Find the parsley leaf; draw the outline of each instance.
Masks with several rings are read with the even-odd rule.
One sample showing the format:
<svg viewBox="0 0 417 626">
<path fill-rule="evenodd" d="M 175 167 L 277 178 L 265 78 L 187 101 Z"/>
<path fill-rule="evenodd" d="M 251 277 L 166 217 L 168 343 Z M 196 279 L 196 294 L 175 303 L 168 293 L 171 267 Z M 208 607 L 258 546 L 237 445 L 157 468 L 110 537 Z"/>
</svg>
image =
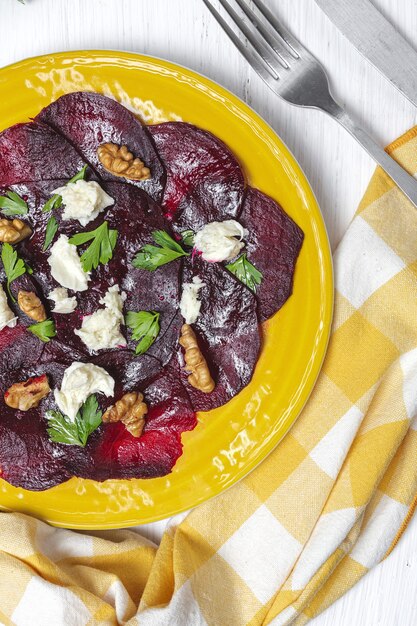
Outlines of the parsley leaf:
<svg viewBox="0 0 417 626">
<path fill-rule="evenodd" d="M 194 242 L 195 234 L 192 230 L 186 230 L 180 233 L 182 238 L 183 244 L 189 247 L 193 247 L 194 246 Z"/>
<path fill-rule="evenodd" d="M 99 409 L 97 399 L 95 395 L 90 395 L 78 413 L 73 423 L 69 418 L 58 411 L 51 410 L 46 413 L 46 417 L 48 421 L 48 433 L 51 441 L 64 444 L 85 447 L 89 437 L 100 425 L 102 421 L 102 411 Z"/>
<path fill-rule="evenodd" d="M 46 251 L 52 242 L 58 229 L 58 223 L 55 217 L 51 216 L 48 221 L 47 224 L 45 236 L 45 239 L 43 247 L 43 251 Z"/>
<path fill-rule="evenodd" d="M 152 232 L 152 236 L 155 242 L 160 248 L 147 243 L 137 254 L 132 261 L 134 268 L 143 269 L 149 271 L 154 271 L 159 267 L 183 256 L 190 256 L 169 234 L 161 230 Z"/>
<path fill-rule="evenodd" d="M 81 180 L 85 179 L 87 167 L 89 167 L 86 165 L 70 179 L 67 184 L 74 183 L 78 181 L 79 180 Z"/>
<path fill-rule="evenodd" d="M 58 411 L 50 410 L 46 412 L 45 416 L 48 421 L 48 426 L 47 431 L 51 441 L 57 443 L 82 446 L 82 444 L 78 434 L 77 424 L 68 418 Z"/>
<path fill-rule="evenodd" d="M 47 320 L 28 326 L 27 329 L 28 330 L 42 341 L 46 343 L 50 341 L 50 338 L 56 337 L 56 330 L 54 322 L 51 320 Z"/>
<path fill-rule="evenodd" d="M 62 204 L 62 197 L 58 194 L 54 194 L 45 204 L 42 210 L 44 212 L 48 212 L 56 208 L 59 208 Z M 88 166 L 86 164 L 80 171 L 76 173 L 74 177 L 73 177 L 66 183 L 67 185 L 71 183 L 77 182 L 79 180 L 85 179 L 86 171 Z"/>
<path fill-rule="evenodd" d="M 252 291 L 256 293 L 257 286 L 261 284 L 263 276 L 261 272 L 247 259 L 246 253 L 240 256 L 236 261 L 226 265 L 226 267 L 232 274 Z"/>
<path fill-rule="evenodd" d="M 90 395 L 78 413 L 75 420 L 78 430 L 79 438 L 84 448 L 90 435 L 93 432 L 99 427 L 102 422 L 102 412 L 99 408 L 97 399 L 95 395 Z"/>
<path fill-rule="evenodd" d="M 87 272 L 97 268 L 100 263 L 104 265 L 111 260 L 116 243 L 118 234 L 117 230 L 109 230 L 107 221 L 104 221 L 103 224 L 93 231 L 78 233 L 69 239 L 69 243 L 79 246 L 89 241 L 93 241 L 81 256 L 81 261 L 84 271 Z"/>
<path fill-rule="evenodd" d="M 0 196 L 0 209 L 3 214 L 7 216 L 20 215 L 24 215 L 28 213 L 28 206 L 26 202 L 16 193 L 12 191 L 7 191 L 5 196 Z"/>
<path fill-rule="evenodd" d="M 149 312 L 145 311 L 133 312 L 135 311 L 128 311 L 126 317 L 126 324 L 132 331 L 132 336 L 133 340 L 138 341 L 135 351 L 138 356 L 146 352 L 154 342 L 160 331 L 160 326 L 159 322 L 160 314 L 154 311 Z"/>
<path fill-rule="evenodd" d="M 10 288 L 10 284 L 16 279 L 24 274 L 28 271 L 28 273 L 32 273 L 32 271 L 26 264 L 23 259 L 19 258 L 16 251 L 14 249 L 9 243 L 3 243 L 1 251 L 1 257 L 7 279 L 7 289 L 12 300 L 15 302 L 15 299 L 11 293 Z"/>
<path fill-rule="evenodd" d="M 62 204 L 62 197 L 58 194 L 54 194 L 45 204 L 42 209 L 43 212 L 49 212 L 56 208 L 59 208 Z"/>
</svg>

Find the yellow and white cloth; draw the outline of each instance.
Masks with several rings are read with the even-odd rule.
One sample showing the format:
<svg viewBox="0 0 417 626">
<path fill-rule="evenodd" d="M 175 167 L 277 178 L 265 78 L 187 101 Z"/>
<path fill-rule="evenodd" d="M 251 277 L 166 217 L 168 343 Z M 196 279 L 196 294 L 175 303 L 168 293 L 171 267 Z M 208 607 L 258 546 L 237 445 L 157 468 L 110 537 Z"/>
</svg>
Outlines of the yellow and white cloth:
<svg viewBox="0 0 417 626">
<path fill-rule="evenodd" d="M 81 533 L 55 529 L 22 514 L 0 513 L 0 621 L 18 626 L 86 626 L 127 624 L 131 626 L 301 626 L 326 608 L 392 551 L 411 517 L 417 501 L 417 212 L 381 170 L 377 170 L 355 217 L 335 255 L 336 293 L 334 328 L 324 367 L 308 405 L 287 437 L 267 460 L 237 486 L 172 523 L 158 548 L 132 531 Z M 417 172 L 417 127 L 389 147 L 395 158 L 413 174 Z"/>
</svg>

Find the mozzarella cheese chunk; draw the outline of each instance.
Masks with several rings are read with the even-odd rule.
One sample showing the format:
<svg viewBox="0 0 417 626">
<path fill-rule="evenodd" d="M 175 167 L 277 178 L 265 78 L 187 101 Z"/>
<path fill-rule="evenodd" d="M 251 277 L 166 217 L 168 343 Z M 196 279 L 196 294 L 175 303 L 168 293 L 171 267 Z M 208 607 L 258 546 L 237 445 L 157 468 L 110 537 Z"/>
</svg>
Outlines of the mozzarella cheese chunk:
<svg viewBox="0 0 417 626">
<path fill-rule="evenodd" d="M 6 294 L 2 286 L 0 284 L 0 331 L 6 327 L 15 327 L 18 319 L 14 314 L 8 305 L 7 298 Z"/>
<path fill-rule="evenodd" d="M 197 275 L 193 279 L 192 283 L 184 283 L 180 304 L 181 313 L 187 324 L 191 324 L 195 323 L 200 313 L 201 305 L 201 301 L 197 298 L 201 289 L 205 284 Z"/>
<path fill-rule="evenodd" d="M 71 421 L 75 421 L 76 415 L 89 396 L 96 393 L 101 393 L 108 397 L 114 396 L 114 389 L 115 381 L 104 369 L 91 363 L 84 363 L 75 361 L 65 370 L 60 390 L 55 388 L 54 393 L 55 400 L 62 413 L 68 417 Z"/>
<path fill-rule="evenodd" d="M 107 194 L 97 182 L 93 181 L 86 181 L 82 179 L 68 184 L 53 191 L 53 194 L 57 194 L 61 196 L 63 202 L 64 208 L 62 215 L 63 220 L 69 220 L 73 219 L 78 220 L 81 225 L 85 226 L 92 221 L 103 211 L 114 204 L 114 199 Z"/>
<path fill-rule="evenodd" d="M 120 294 L 119 285 L 115 284 L 109 288 L 107 292 L 103 298 L 101 298 L 99 302 L 104 305 L 108 309 L 123 322 L 123 305 L 126 298 L 126 294 L 122 292 Z"/>
<path fill-rule="evenodd" d="M 126 346 L 126 341 L 120 331 L 120 325 L 124 323 L 123 312 L 123 304 L 127 294 L 119 293 L 119 285 L 114 285 L 108 289 L 105 296 L 100 299 L 100 304 L 104 304 L 105 308 L 98 310 L 92 314 L 84 317 L 81 328 L 74 331 L 81 339 L 90 350 L 94 351 Z"/>
<path fill-rule="evenodd" d="M 87 290 L 90 273 L 84 271 L 75 245 L 69 243 L 69 238 L 65 235 L 61 234 L 57 241 L 53 245 L 48 260 L 51 270 L 52 277 L 63 287 L 77 292 Z"/>
<path fill-rule="evenodd" d="M 69 297 L 67 289 L 60 287 L 62 288 L 56 288 L 51 291 L 48 296 L 48 299 L 52 300 L 55 304 L 53 311 L 54 313 L 67 314 L 72 313 L 76 309 L 77 305 L 77 301 L 75 296 Z"/>
<path fill-rule="evenodd" d="M 207 224 L 199 231 L 195 234 L 195 248 L 200 251 L 204 260 L 211 262 L 218 262 L 230 260 L 237 256 L 245 244 L 242 240 L 248 235 L 248 231 L 238 222 L 234 220 L 227 220 L 223 222 L 211 222 Z"/>
</svg>

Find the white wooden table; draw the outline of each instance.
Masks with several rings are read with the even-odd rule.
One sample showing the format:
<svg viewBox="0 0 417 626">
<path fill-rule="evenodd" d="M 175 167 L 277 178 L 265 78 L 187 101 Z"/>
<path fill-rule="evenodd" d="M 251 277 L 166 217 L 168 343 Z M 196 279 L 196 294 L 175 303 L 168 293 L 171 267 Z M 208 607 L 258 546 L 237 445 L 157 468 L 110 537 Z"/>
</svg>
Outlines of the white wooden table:
<svg viewBox="0 0 417 626">
<path fill-rule="evenodd" d="M 75 49 L 121 49 L 147 53 L 174 61 L 201 72 L 227 87 L 245 100 L 271 124 L 288 145 L 305 170 L 321 206 L 333 247 L 338 243 L 352 216 L 375 166 L 361 148 L 334 122 L 319 112 L 296 109 L 278 100 L 251 70 L 221 31 L 200 0 L 28 0 L 24 7 L 15 0 L 0 0 L 0 67 L 31 55 Z M 417 122 L 417 110 L 361 58 L 320 11 L 312 0 L 265 0 L 325 65 L 329 72 L 334 93 L 359 119 L 378 141 L 386 144 Z M 391 557 L 369 575 L 355 588 L 314 622 L 315 626 L 412 626 L 417 625 L 417 519 L 415 519 Z M 417 47 L 417 0 L 373 0 L 412 43 Z M 165 526 L 164 521 L 141 528 L 142 532 L 157 542 Z"/>
</svg>

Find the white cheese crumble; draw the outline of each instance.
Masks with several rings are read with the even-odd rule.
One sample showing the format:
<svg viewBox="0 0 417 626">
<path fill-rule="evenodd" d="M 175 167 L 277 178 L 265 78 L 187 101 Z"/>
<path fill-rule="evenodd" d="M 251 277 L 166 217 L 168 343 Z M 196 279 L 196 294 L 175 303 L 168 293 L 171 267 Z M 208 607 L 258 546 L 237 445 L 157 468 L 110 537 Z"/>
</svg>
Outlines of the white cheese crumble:
<svg viewBox="0 0 417 626">
<path fill-rule="evenodd" d="M 54 313 L 67 314 L 72 313 L 76 309 L 77 305 L 77 301 L 75 296 L 69 297 L 67 289 L 60 287 L 62 288 L 56 288 L 51 291 L 48 296 L 48 299 L 52 300 L 55 304 L 53 311 Z"/>
<path fill-rule="evenodd" d="M 90 363 L 85 363 L 74 361 L 65 371 L 61 385 L 61 389 L 54 389 L 55 400 L 62 413 L 67 416 L 70 420 L 74 421 L 79 410 L 90 395 L 97 393 L 102 393 L 107 397 L 113 397 L 115 381 L 103 368 Z"/>
<path fill-rule="evenodd" d="M 68 184 L 53 191 L 53 194 L 57 194 L 61 196 L 63 202 L 64 208 L 62 215 L 63 220 L 77 219 L 83 227 L 92 221 L 103 211 L 114 204 L 114 199 L 107 194 L 97 182 L 93 181 L 86 181 L 82 179 Z"/>
<path fill-rule="evenodd" d="M 57 241 L 53 245 L 48 260 L 51 270 L 51 275 L 61 286 L 77 292 L 88 290 L 88 283 L 90 276 L 90 272 L 84 272 L 80 259 L 78 255 L 76 246 L 69 243 L 69 238 L 65 235 L 61 234 Z"/>
<path fill-rule="evenodd" d="M 197 298 L 201 289 L 205 284 L 200 277 L 196 276 L 193 279 L 192 283 L 184 283 L 180 304 L 181 313 L 187 325 L 195 323 L 200 313 L 201 305 L 201 301 Z"/>
<path fill-rule="evenodd" d="M 199 231 L 195 234 L 195 248 L 202 253 L 202 258 L 207 261 L 212 262 L 218 262 L 230 260 L 237 256 L 245 244 L 242 240 L 248 235 L 248 231 L 238 222 L 234 220 L 227 220 L 222 222 L 211 222 L 207 224 Z"/>
<path fill-rule="evenodd" d="M 5 293 L 3 288 L 0 284 L 0 331 L 4 329 L 6 326 L 11 327 L 15 327 L 18 318 L 14 316 L 14 314 L 8 305 L 6 293 Z"/>
<path fill-rule="evenodd" d="M 126 341 L 120 331 L 120 325 L 124 323 L 123 312 L 123 304 L 126 297 L 125 293 L 119 293 L 119 285 L 114 285 L 108 289 L 104 297 L 100 299 L 100 304 L 104 304 L 105 308 L 97 310 L 92 314 L 84 317 L 81 328 L 73 331 L 78 336 L 91 351 L 114 348 L 122 346 L 126 346 Z"/>
</svg>

